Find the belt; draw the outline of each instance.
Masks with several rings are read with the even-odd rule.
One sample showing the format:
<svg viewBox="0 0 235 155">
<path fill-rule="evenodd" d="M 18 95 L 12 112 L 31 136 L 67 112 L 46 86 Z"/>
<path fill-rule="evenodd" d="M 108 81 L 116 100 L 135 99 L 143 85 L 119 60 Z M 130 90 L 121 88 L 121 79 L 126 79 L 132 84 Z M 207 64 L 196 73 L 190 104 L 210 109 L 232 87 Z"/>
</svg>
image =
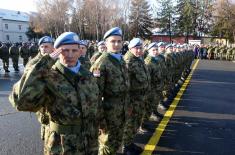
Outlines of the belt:
<svg viewBox="0 0 235 155">
<path fill-rule="evenodd" d="M 81 126 L 79 125 L 63 125 L 55 123 L 51 121 L 50 122 L 50 130 L 53 131 L 57 132 L 59 134 L 77 134 L 81 133 Z"/>
</svg>

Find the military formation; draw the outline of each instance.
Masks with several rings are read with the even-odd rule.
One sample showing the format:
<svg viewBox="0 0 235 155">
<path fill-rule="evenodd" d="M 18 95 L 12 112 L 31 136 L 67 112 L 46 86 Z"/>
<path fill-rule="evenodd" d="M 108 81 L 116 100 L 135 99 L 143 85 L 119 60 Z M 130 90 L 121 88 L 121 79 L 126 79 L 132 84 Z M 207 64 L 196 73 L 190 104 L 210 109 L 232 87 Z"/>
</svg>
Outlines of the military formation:
<svg viewBox="0 0 235 155">
<path fill-rule="evenodd" d="M 4 43 L 4 42 L 0 44 L 0 58 L 2 61 L 3 65 L 3 69 L 4 69 L 6 73 L 10 72 L 9 69 L 9 59 L 13 60 L 12 61 L 13 67 L 16 72 L 20 71 L 19 70 L 19 65 L 18 67 L 19 62 L 19 58 L 22 58 L 23 60 L 23 64 L 25 67 L 28 62 L 30 58 L 31 59 L 37 55 L 38 53 L 38 48 L 33 42 L 32 44 L 24 42 L 22 44 L 16 43 Z"/>
<path fill-rule="evenodd" d="M 147 45 L 139 38 L 134 38 L 124 46 L 122 38 L 122 29 L 115 27 L 105 33 L 102 41 L 97 44 L 97 48 L 89 46 L 86 42 L 79 40 L 79 36 L 75 33 L 71 32 L 66 32 L 62 34 L 53 42 L 52 38 L 45 36 L 38 41 L 39 52 L 34 54 L 31 60 L 27 59 L 30 54 L 32 54 L 33 48 L 25 50 L 24 44 L 18 51 L 18 56 L 22 57 L 26 66 L 23 74 L 20 80 L 13 86 L 13 90 L 9 97 L 10 103 L 19 111 L 35 112 L 38 119 L 41 124 L 41 137 L 44 142 L 44 155 L 113 155 L 118 152 L 128 155 L 134 155 L 142 153 L 142 148 L 135 144 L 133 140 L 136 134 L 144 133 L 149 128 L 145 124 L 146 121 L 153 121 L 159 123 L 164 115 L 160 110 L 166 111 L 179 89 L 190 72 L 190 67 L 194 57 L 193 47 L 186 44 L 182 45 L 178 44 L 171 44 L 160 42 L 152 42 Z M 17 55 L 17 52 L 10 52 L 8 56 Z M 12 51 L 18 48 L 11 48 Z"/>
<path fill-rule="evenodd" d="M 199 46 L 195 46 L 194 50 L 195 56 L 195 58 L 203 59 L 216 60 L 221 60 L 234 61 L 235 59 L 235 47 L 223 45 L 213 44 L 215 45 L 203 45 L 203 44 Z"/>
</svg>

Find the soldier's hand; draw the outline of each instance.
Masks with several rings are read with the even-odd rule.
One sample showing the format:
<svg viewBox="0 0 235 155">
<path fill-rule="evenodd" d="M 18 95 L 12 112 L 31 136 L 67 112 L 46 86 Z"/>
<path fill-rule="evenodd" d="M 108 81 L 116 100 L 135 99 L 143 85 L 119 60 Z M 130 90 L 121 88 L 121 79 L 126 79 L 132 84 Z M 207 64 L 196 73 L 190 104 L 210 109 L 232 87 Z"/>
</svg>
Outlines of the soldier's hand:
<svg viewBox="0 0 235 155">
<path fill-rule="evenodd" d="M 46 49 L 40 52 L 42 53 L 40 54 L 45 55 L 50 54 L 54 52 L 55 50 L 56 49 L 51 50 L 53 51 Z"/>
<path fill-rule="evenodd" d="M 54 52 L 50 53 L 49 55 L 52 59 L 56 60 L 62 51 L 62 49 L 58 48 L 60 49 L 55 49 Z"/>
</svg>

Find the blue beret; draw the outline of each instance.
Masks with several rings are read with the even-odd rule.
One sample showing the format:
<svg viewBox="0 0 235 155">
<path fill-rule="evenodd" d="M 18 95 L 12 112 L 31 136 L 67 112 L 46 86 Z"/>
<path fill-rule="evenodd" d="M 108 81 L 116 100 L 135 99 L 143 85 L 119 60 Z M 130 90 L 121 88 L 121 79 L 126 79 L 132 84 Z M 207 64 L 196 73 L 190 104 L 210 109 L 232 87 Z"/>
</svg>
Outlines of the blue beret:
<svg viewBox="0 0 235 155">
<path fill-rule="evenodd" d="M 54 44 L 54 48 L 57 48 L 62 45 L 73 44 L 79 44 L 79 37 L 76 33 L 72 32 L 65 32 L 63 33 L 56 39 Z"/>
<path fill-rule="evenodd" d="M 97 46 L 104 45 L 105 45 L 105 42 L 104 41 L 100 41 L 97 45 Z"/>
<path fill-rule="evenodd" d="M 154 43 L 149 44 L 147 48 L 147 50 L 151 49 L 153 47 L 157 47 L 157 43 L 156 42 L 152 42 Z"/>
<path fill-rule="evenodd" d="M 143 43 L 141 39 L 137 38 L 135 38 L 131 40 L 128 46 L 129 50 L 130 49 L 137 46 L 142 46 Z"/>
<path fill-rule="evenodd" d="M 88 42 L 84 40 L 82 40 L 78 43 L 81 45 L 83 45 L 87 47 L 88 46 Z"/>
<path fill-rule="evenodd" d="M 165 46 L 165 43 L 163 42 L 159 42 L 157 45 L 158 47 L 163 46 Z"/>
<path fill-rule="evenodd" d="M 171 45 L 173 44 L 169 44 L 165 47 L 166 49 L 169 48 L 174 47 Z"/>
<path fill-rule="evenodd" d="M 119 27 L 115 27 L 109 30 L 105 33 L 103 38 L 104 40 L 110 36 L 116 36 L 114 35 L 118 36 L 122 36 L 122 31 Z"/>
<path fill-rule="evenodd" d="M 53 43 L 53 41 L 51 37 L 49 36 L 45 36 L 41 38 L 40 39 L 38 42 L 38 44 L 39 46 L 44 43 Z"/>
</svg>

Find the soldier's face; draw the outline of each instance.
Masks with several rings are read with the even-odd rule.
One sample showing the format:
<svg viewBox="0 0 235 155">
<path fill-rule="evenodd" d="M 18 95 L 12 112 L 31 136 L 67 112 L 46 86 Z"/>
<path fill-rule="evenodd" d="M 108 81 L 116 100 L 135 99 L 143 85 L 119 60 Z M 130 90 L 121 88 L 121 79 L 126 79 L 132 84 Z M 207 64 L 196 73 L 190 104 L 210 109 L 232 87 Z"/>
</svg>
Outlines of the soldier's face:
<svg viewBox="0 0 235 155">
<path fill-rule="evenodd" d="M 39 48 L 42 55 L 49 54 L 53 52 L 54 50 L 53 45 L 50 43 L 44 43 L 40 45 Z"/>
<path fill-rule="evenodd" d="M 165 46 L 160 46 L 158 49 L 158 50 L 160 53 L 164 53 L 165 51 Z"/>
<path fill-rule="evenodd" d="M 167 51 L 171 53 L 172 51 L 173 53 L 173 49 L 174 48 L 171 47 L 167 48 Z"/>
<path fill-rule="evenodd" d="M 111 36 L 107 38 L 105 42 L 106 43 L 107 51 L 114 53 L 117 53 L 121 51 L 122 47 L 122 40 L 121 36 Z"/>
<path fill-rule="evenodd" d="M 159 55 L 158 48 L 156 47 L 151 47 L 153 48 L 149 49 L 149 53 L 151 53 L 151 55 L 155 56 Z"/>
<path fill-rule="evenodd" d="M 106 50 L 106 46 L 105 45 L 101 45 L 98 47 L 98 51 L 101 52 L 105 52 Z"/>
<path fill-rule="evenodd" d="M 143 47 L 141 46 L 137 46 L 135 47 L 134 47 L 130 49 L 131 53 L 137 57 L 141 57 L 143 54 Z"/>
<path fill-rule="evenodd" d="M 81 56 L 85 56 L 87 52 L 87 47 L 83 45 L 80 45 Z"/>
<path fill-rule="evenodd" d="M 60 61 L 64 66 L 69 67 L 74 67 L 77 63 L 78 59 L 81 55 L 81 52 L 78 45 L 77 44 L 74 44 L 70 45 L 63 45 L 59 47 L 61 51 L 60 55 L 59 56 Z"/>
</svg>

